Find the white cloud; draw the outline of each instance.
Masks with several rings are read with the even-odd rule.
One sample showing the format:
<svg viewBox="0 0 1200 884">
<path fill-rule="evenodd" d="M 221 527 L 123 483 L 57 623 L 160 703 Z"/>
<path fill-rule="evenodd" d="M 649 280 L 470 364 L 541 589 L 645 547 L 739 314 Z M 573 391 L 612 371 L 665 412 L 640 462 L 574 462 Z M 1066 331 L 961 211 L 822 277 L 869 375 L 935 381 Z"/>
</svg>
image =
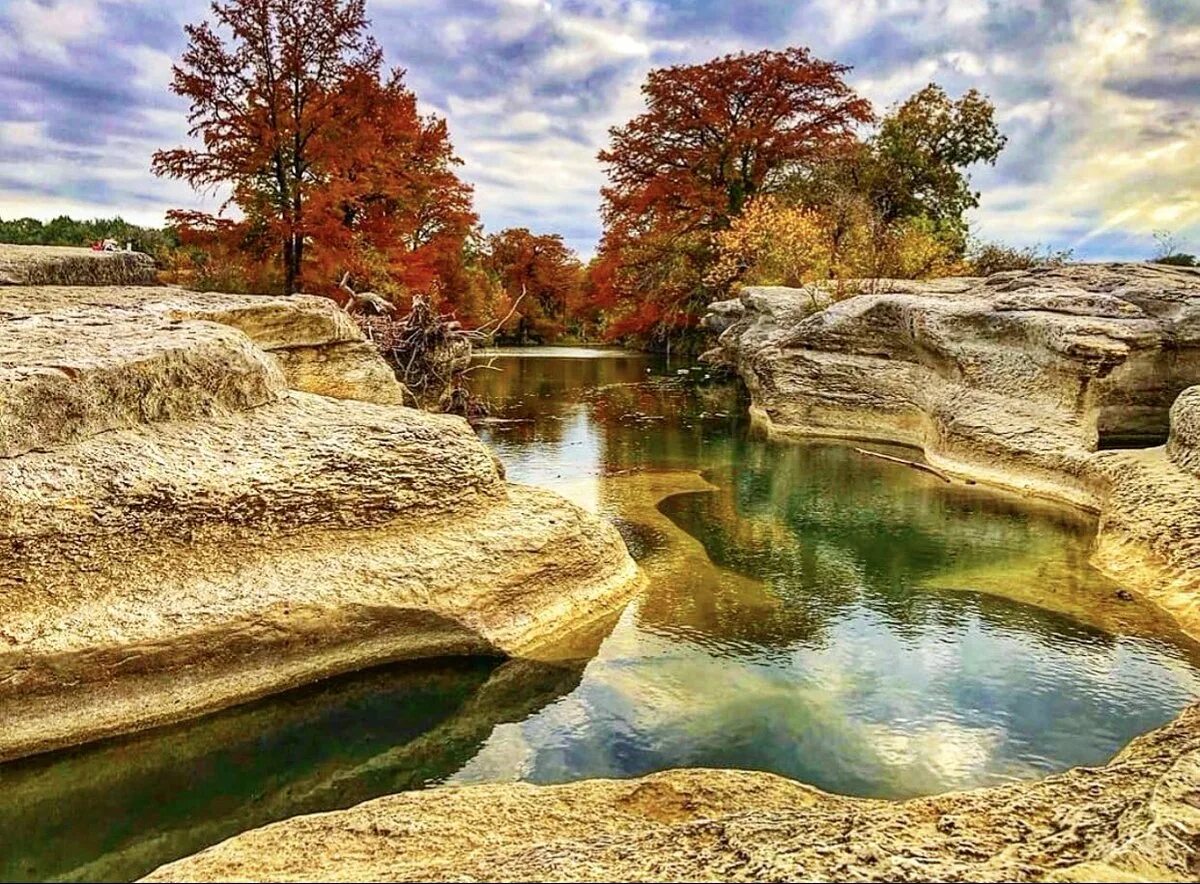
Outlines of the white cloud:
<svg viewBox="0 0 1200 884">
<path fill-rule="evenodd" d="M 489 229 L 518 223 L 544 230 L 568 229 L 573 243 L 587 251 L 598 233 L 598 192 L 604 177 L 595 155 L 607 140 L 607 129 L 641 111 L 640 85 L 651 66 L 704 59 L 730 51 L 808 43 L 817 55 L 857 64 L 849 81 L 882 109 L 933 79 L 955 92 L 977 85 L 994 98 L 1000 123 L 1012 138 L 997 167 L 976 170 L 984 201 L 974 219 L 985 236 L 1102 249 L 1115 238 L 1144 237 L 1155 227 L 1173 227 L 1185 240 L 1200 239 L 1200 185 L 1194 171 L 1200 163 L 1200 28 L 1181 18 L 1168 24 L 1155 18 L 1147 0 L 1017 0 L 999 5 L 982 0 L 818 0 L 736 14 L 715 9 L 702 20 L 687 9 L 651 0 L 579 0 L 570 4 L 530 0 L 370 0 L 368 7 L 391 63 L 404 65 L 425 109 L 446 115 L 466 176 L 477 183 L 477 204 Z M 125 12 L 162 12 L 152 0 L 8 0 L 0 10 L 0 35 L 17 38 L 0 48 L 0 81 L 13 89 L 0 97 L 0 145 L 34 159 L 6 165 L 5 178 L 35 188 L 26 209 L 37 213 L 87 178 L 94 197 L 110 182 L 112 196 L 171 194 L 163 209 L 192 202 L 146 172 L 151 150 L 183 139 L 184 109 L 164 102 L 172 58 L 181 47 L 119 34 Z M 97 135 L 105 144 L 80 146 L 67 130 L 70 101 L 86 101 L 79 61 L 85 51 L 95 68 L 98 54 L 112 51 L 122 95 L 131 95 L 125 126 L 101 122 Z M 202 0 L 190 0 L 185 12 L 169 7 L 181 22 L 203 15 Z M 30 59 L 62 71 L 31 79 L 26 70 Z M 126 211 L 115 203 L 100 211 Z"/>
<path fill-rule="evenodd" d="M 69 60 L 69 48 L 73 43 L 98 36 L 104 32 L 103 22 L 96 0 L 52 0 L 48 3 L 38 3 L 33 0 L 12 0 L 5 17 L 15 32 L 17 49 L 64 63 Z"/>
</svg>

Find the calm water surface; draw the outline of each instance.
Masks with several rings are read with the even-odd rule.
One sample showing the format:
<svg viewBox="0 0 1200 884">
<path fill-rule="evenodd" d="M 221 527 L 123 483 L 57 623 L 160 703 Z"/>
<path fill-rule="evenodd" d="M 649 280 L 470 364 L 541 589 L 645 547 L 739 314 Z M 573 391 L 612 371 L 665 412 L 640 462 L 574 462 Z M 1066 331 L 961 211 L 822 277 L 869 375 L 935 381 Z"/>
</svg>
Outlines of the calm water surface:
<svg viewBox="0 0 1200 884">
<path fill-rule="evenodd" d="M 1200 651 L 1151 608 L 1116 598 L 1116 587 L 1086 564 L 1094 524 L 1081 516 L 864 457 L 841 443 L 766 444 L 748 425 L 738 391 L 690 365 L 635 354 L 565 349 L 502 352 L 475 378 L 494 408 L 480 434 L 499 451 L 511 480 L 548 485 L 616 521 L 649 577 L 649 585 L 583 659 L 552 664 L 473 659 L 392 667 L 325 683 L 181 726 L 0 767 L 0 878 L 129 879 L 244 829 L 298 813 L 344 807 L 377 795 L 439 783 L 516 780 L 550 783 L 599 776 L 631 776 L 682 765 L 770 770 L 845 794 L 899 797 L 1037 776 L 1074 765 L 1101 763 L 1134 735 L 1164 723 L 1200 692 Z"/>
</svg>

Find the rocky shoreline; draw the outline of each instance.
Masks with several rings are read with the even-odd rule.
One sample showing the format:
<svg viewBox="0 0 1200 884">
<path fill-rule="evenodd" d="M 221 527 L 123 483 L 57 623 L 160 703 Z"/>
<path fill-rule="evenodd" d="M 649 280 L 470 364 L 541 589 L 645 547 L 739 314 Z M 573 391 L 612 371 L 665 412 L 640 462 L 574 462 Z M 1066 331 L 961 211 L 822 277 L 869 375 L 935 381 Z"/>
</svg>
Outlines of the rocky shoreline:
<svg viewBox="0 0 1200 884">
<path fill-rule="evenodd" d="M 979 280 L 883 283 L 873 291 L 832 305 L 821 290 L 748 289 L 739 300 L 715 305 L 709 321 L 722 337 L 712 358 L 738 371 L 750 389 L 755 416 L 773 435 L 845 437 L 913 445 L 958 481 L 981 481 L 1085 508 L 1101 517 L 1095 562 L 1171 614 L 1190 635 L 1200 638 L 1200 325 L 1200 274 L 1137 265 L 1081 266 Z M 630 781 L 590 781 L 550 787 L 511 784 L 443 789 L 385 797 L 343 811 L 295 818 L 246 833 L 154 872 L 147 880 L 772 880 L 1195 880 L 1200 874 L 1200 703 L 1167 725 L 1137 739 L 1102 768 L 1077 768 L 1042 780 L 897 802 L 844 798 L 764 773 L 708 770 L 671 771 Z M 1149 443 L 1147 448 L 1100 450 L 1101 442 Z"/>
<path fill-rule="evenodd" d="M 348 317 L 328 300 L 301 295 L 285 298 L 205 294 L 149 285 L 154 270 L 145 256 L 0 247 L 0 291 L 0 639 L 0 759 L 14 758 L 189 718 L 328 676 L 395 660 L 457 654 L 552 657 L 564 638 L 607 616 L 633 593 L 641 578 L 615 528 L 550 493 L 505 482 L 501 466 L 463 421 L 399 406 L 403 393 L 390 370 Z M 57 279 L 85 279 L 84 285 L 48 285 Z"/>
<path fill-rule="evenodd" d="M 750 390 L 754 418 L 774 437 L 826 436 L 905 444 L 921 449 L 928 463 L 961 480 L 976 481 L 1077 506 L 1100 515 L 1094 564 L 1173 615 L 1185 631 L 1200 640 L 1200 368 L 1200 271 L 1151 265 L 1085 265 L 927 282 L 881 281 L 871 291 L 833 304 L 821 289 L 750 288 L 739 299 L 715 304 L 705 322 L 720 335 L 717 348 L 706 356 L 735 370 Z"/>
<path fill-rule="evenodd" d="M 1200 707 L 1194 706 L 1172 724 L 1139 738 L 1102 769 L 1075 769 L 1038 781 L 895 802 L 838 797 L 771 774 L 723 770 L 676 770 L 627 781 L 594 780 L 549 787 L 514 784 L 445 788 L 383 797 L 344 811 L 298 817 L 248 832 L 186 859 L 164 866 L 145 881 L 247 880 L 536 881 L 753 881 L 776 880 L 871 881 L 1184 881 L 1196 879 L 1200 809 L 1195 805 L 1200 774 Z"/>
<path fill-rule="evenodd" d="M 350 321 L 327 301 L 191 293 L 152 285 L 150 266 L 140 258 L 0 251 L 0 716 L 0 758 L 11 758 L 188 718 L 317 679 L 391 660 L 460 653 L 552 660 L 632 594 L 641 577 L 614 528 L 550 493 L 505 483 L 501 467 L 463 422 L 399 407 L 403 391 Z M 911 444 L 957 481 L 983 481 L 1099 513 L 1095 562 L 1200 637 L 1200 274 L 1138 265 L 1084 265 L 980 280 L 887 283 L 835 304 L 820 290 L 748 289 L 738 300 L 715 305 L 710 321 L 722 335 L 714 357 L 744 377 L 757 419 L 774 435 L 846 437 Z M 156 871 L 147 880 L 1180 880 L 1200 878 L 1200 703 L 1136 741 L 1105 765 L 1021 783 L 897 802 L 843 798 L 765 773 L 684 769 L 626 781 L 588 781 L 553 787 L 506 784 L 409 792 L 253 829 Z"/>
</svg>

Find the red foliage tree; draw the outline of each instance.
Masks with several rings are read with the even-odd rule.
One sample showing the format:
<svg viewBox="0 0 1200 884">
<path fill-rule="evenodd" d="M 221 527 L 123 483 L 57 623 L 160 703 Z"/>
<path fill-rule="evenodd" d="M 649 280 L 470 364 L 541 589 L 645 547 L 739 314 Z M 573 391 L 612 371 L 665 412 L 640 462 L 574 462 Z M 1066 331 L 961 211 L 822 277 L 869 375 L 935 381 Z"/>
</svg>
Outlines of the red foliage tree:
<svg viewBox="0 0 1200 884">
<path fill-rule="evenodd" d="M 324 186 L 314 191 L 310 201 L 312 260 L 304 272 L 308 278 L 327 281 L 346 271 L 362 284 L 394 297 L 407 292 L 441 293 L 456 304 L 461 282 L 464 245 L 478 221 L 472 206 L 472 189 L 454 172 L 460 161 L 454 152 L 444 119 L 419 114 L 415 95 L 405 87 L 398 72 L 386 84 L 369 75 L 357 76 L 342 87 L 341 103 L 352 111 L 326 134 L 334 142 L 321 163 Z"/>
<path fill-rule="evenodd" d="M 522 341 L 533 340 L 548 342 L 560 337 L 573 313 L 579 306 L 584 274 L 583 267 L 576 255 L 563 241 L 560 235 L 538 235 L 525 228 L 510 228 L 488 237 L 483 262 L 486 269 L 498 279 L 508 301 L 513 304 L 524 295 L 512 319 L 500 332 Z"/>
<path fill-rule="evenodd" d="M 612 328 L 618 332 L 665 335 L 671 327 L 694 323 L 704 272 L 711 257 L 710 234 L 727 226 L 752 196 L 779 188 L 797 167 L 817 162 L 855 142 L 855 127 L 874 119 L 868 102 L 857 96 L 843 80 L 847 66 L 815 59 L 804 47 L 725 56 L 702 64 L 678 66 L 652 71 L 642 89 L 648 109 L 626 125 L 611 129 L 611 144 L 598 156 L 608 169 L 609 185 L 602 190 L 605 231 L 595 272 L 599 299 L 622 314 Z"/>
<path fill-rule="evenodd" d="M 429 290 L 459 271 L 464 243 L 477 221 L 471 206 L 471 189 L 453 173 L 457 163 L 444 121 L 419 115 L 415 96 L 404 85 L 401 70 L 382 77 L 382 54 L 368 31 L 363 0 L 219 0 L 211 5 L 215 27 L 206 22 L 186 28 L 190 44 L 174 70 L 173 91 L 191 101 L 189 134 L 201 145 L 160 151 L 152 159 L 155 173 L 185 180 L 198 189 L 226 188 L 230 197 L 223 208 L 236 207 L 241 217 L 235 220 L 185 212 L 172 213 L 172 220 L 196 239 L 219 242 L 223 253 L 237 252 L 247 264 L 246 278 L 264 279 L 263 264 L 277 267 L 285 294 L 303 285 L 316 290 L 330 290 L 341 272 L 351 271 L 360 287 Z"/>
</svg>

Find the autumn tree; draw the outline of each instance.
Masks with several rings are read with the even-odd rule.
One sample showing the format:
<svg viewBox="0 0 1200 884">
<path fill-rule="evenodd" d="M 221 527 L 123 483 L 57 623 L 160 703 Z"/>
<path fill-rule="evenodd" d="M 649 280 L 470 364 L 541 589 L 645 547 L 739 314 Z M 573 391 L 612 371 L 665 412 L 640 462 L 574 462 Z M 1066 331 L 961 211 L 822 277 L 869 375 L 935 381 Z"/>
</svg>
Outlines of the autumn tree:
<svg viewBox="0 0 1200 884">
<path fill-rule="evenodd" d="M 313 254 L 306 275 L 325 281 L 349 271 L 362 288 L 367 286 L 395 300 L 415 291 L 456 306 L 465 286 L 463 257 L 478 220 L 472 205 L 472 188 L 458 177 L 456 169 L 460 162 L 454 151 L 444 119 L 419 114 L 416 96 L 404 84 L 402 75 L 396 72 L 385 82 L 362 71 L 343 84 L 340 103 L 351 110 L 329 126 L 322 138 L 334 142 L 318 161 L 322 186 L 313 190 L 308 205 Z"/>
<path fill-rule="evenodd" d="M 876 131 L 860 143 L 812 167 L 797 170 L 787 190 L 793 199 L 810 206 L 820 206 L 847 229 L 862 212 L 864 199 L 880 231 L 889 232 L 904 224 L 912 231 L 922 226 L 937 233 L 959 258 L 967 246 L 966 212 L 978 206 L 979 194 L 972 188 L 968 169 L 979 163 L 994 163 L 1007 140 L 995 123 L 993 104 L 977 90 L 970 90 L 955 101 L 938 85 L 930 84 L 887 112 Z"/>
<path fill-rule="evenodd" d="M 175 68 L 172 90 L 190 101 L 189 136 L 201 139 L 202 145 L 156 152 L 152 163 L 156 174 L 179 178 L 198 188 L 229 187 L 232 202 L 263 222 L 271 239 L 278 242 L 286 292 L 294 291 L 301 270 L 310 222 L 306 209 L 311 192 L 324 184 L 316 158 L 333 143 L 327 135 L 333 127 L 343 125 L 342 86 L 356 76 L 379 77 L 383 54 L 369 33 L 363 0 L 218 0 L 210 6 L 217 28 L 206 22 L 185 27 L 190 43 Z"/>
<path fill-rule="evenodd" d="M 419 114 L 416 98 L 405 85 L 402 71 L 383 72 L 382 53 L 369 33 L 363 0 L 218 0 L 212 4 L 212 21 L 187 27 L 188 46 L 174 72 L 173 90 L 190 101 L 189 133 L 199 144 L 156 153 L 152 165 L 157 174 L 183 179 L 198 189 L 222 189 L 229 197 L 219 216 L 192 212 L 171 213 L 186 240 L 227 261 L 242 260 L 241 276 L 250 287 L 331 291 L 342 273 L 351 272 L 358 287 L 372 287 L 393 298 L 409 291 L 439 292 L 450 302 L 468 282 L 462 266 L 467 240 L 477 223 L 470 188 L 454 172 L 458 164 L 444 120 Z"/>
<path fill-rule="evenodd" d="M 563 334 L 572 315 L 580 306 L 584 272 L 580 260 L 558 234 L 535 234 L 525 228 L 510 228 L 488 236 L 483 256 L 483 264 L 499 282 L 509 303 L 515 305 L 514 315 L 501 331 L 506 336 L 521 341 L 551 342 Z"/>
<path fill-rule="evenodd" d="M 703 64 L 683 65 L 652 71 L 642 89 L 648 109 L 625 125 L 611 130 L 610 146 L 599 154 L 610 182 L 602 191 L 604 232 L 596 275 L 600 298 L 623 314 L 614 327 L 619 331 L 662 337 L 694 323 L 699 302 L 704 296 L 703 275 L 712 258 L 710 235 L 727 227 L 753 196 L 781 189 L 797 166 L 812 165 L 854 143 L 855 126 L 872 120 L 871 108 L 842 79 L 848 67 L 814 58 L 806 48 L 728 55 Z"/>
</svg>

